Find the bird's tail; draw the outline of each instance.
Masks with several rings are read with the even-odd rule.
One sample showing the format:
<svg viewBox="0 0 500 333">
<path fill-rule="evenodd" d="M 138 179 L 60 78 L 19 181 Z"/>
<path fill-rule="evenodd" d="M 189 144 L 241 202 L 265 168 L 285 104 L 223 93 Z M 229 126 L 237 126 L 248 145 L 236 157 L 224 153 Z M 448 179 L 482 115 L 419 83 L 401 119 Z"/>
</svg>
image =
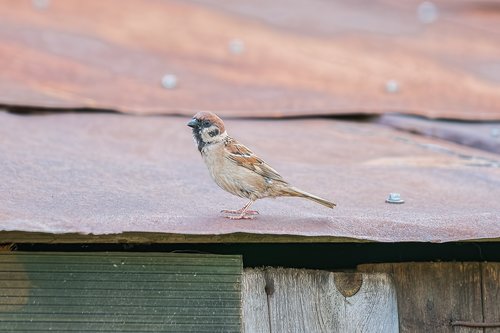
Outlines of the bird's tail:
<svg viewBox="0 0 500 333">
<path fill-rule="evenodd" d="M 290 196 L 301 197 L 306 198 L 310 200 L 325 206 L 333 209 L 336 205 L 336 204 L 327 200 L 323 199 L 319 197 L 306 192 L 294 187 L 289 187 L 283 191 L 285 195 Z"/>
</svg>

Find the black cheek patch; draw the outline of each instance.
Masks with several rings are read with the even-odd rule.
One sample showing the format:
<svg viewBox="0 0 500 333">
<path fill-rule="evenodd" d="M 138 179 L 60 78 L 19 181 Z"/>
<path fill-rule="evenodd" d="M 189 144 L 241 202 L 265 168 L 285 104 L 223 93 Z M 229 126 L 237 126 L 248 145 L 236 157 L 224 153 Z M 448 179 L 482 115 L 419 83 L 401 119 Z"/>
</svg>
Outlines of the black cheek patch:
<svg viewBox="0 0 500 333">
<path fill-rule="evenodd" d="M 206 144 L 204 142 L 201 136 L 201 134 L 199 128 L 193 128 L 193 135 L 196 141 L 198 148 L 199 151 L 201 152 L 201 151 Z"/>
<path fill-rule="evenodd" d="M 219 130 L 217 129 L 215 129 L 213 130 L 208 133 L 210 137 L 213 137 L 219 134 Z"/>
</svg>

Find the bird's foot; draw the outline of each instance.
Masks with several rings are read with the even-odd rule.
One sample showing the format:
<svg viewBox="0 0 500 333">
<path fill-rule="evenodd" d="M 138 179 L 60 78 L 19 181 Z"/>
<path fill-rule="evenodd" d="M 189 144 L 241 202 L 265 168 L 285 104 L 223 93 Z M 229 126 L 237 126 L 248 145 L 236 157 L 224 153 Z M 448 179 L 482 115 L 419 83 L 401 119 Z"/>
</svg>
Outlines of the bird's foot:
<svg viewBox="0 0 500 333">
<path fill-rule="evenodd" d="M 239 215 L 234 216 L 232 215 L 224 216 L 227 218 L 231 220 L 237 220 L 250 219 L 254 219 L 254 216 L 252 215 L 245 215 L 249 212 L 246 212 Z"/>
<path fill-rule="evenodd" d="M 248 209 L 254 201 L 250 200 L 245 206 L 240 209 L 236 210 L 229 210 L 225 209 L 220 212 L 224 212 L 223 213 L 235 214 L 235 216 L 231 215 L 225 216 L 227 218 L 233 220 L 249 219 L 253 219 L 255 217 L 252 215 L 256 215 L 259 214 L 258 211 Z"/>
<path fill-rule="evenodd" d="M 258 211 L 254 210 L 248 210 L 244 211 L 243 208 L 242 209 L 234 210 L 229 210 L 225 209 L 221 210 L 221 213 L 236 214 L 241 214 L 244 212 L 245 214 L 252 215 L 258 215 L 259 213 Z"/>
<path fill-rule="evenodd" d="M 254 219 L 254 215 L 260 214 L 258 213 L 260 212 L 253 210 L 246 210 L 241 209 L 237 210 L 223 210 L 220 212 L 232 214 L 237 214 L 235 215 L 230 215 L 224 216 L 227 218 L 233 220 L 250 219 Z"/>
</svg>

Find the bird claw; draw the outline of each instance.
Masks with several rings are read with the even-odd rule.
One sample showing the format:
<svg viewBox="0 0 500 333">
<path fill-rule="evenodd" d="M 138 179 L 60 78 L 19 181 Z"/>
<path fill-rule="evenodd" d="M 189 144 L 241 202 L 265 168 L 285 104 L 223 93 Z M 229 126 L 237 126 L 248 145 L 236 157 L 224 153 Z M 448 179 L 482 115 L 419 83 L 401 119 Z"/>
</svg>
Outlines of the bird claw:
<svg viewBox="0 0 500 333">
<path fill-rule="evenodd" d="M 243 212 L 243 210 L 242 209 L 236 210 L 230 210 L 225 209 L 221 210 L 221 213 L 238 214 L 242 214 Z M 255 210 L 247 210 L 246 209 L 245 214 L 252 215 L 259 215 L 259 212 Z"/>
<path fill-rule="evenodd" d="M 242 215 L 234 216 L 230 216 L 232 215 L 224 216 L 227 218 L 231 220 L 237 220 L 250 219 L 254 219 L 254 216 L 250 215 L 240 214 Z"/>
<path fill-rule="evenodd" d="M 224 216 L 227 218 L 233 220 L 252 219 L 255 217 L 251 215 L 255 215 L 259 214 L 259 212 L 254 210 L 250 210 L 248 209 L 253 202 L 251 199 L 244 207 L 243 207 L 237 210 L 229 210 L 225 209 L 221 210 L 222 213 L 235 214 L 235 216 L 231 215 Z"/>
</svg>

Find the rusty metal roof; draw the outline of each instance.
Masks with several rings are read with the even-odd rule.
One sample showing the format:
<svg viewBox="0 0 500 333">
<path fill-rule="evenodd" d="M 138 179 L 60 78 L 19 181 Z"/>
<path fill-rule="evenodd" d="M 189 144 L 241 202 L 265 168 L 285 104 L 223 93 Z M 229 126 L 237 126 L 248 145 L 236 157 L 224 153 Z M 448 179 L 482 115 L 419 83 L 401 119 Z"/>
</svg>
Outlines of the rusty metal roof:
<svg viewBox="0 0 500 333">
<path fill-rule="evenodd" d="M 439 138 L 498 152 L 497 124 L 440 123 L 389 115 L 372 122 L 360 122 L 303 118 L 274 121 L 269 118 L 317 115 L 403 113 L 429 117 L 465 120 L 500 120 L 500 18 L 490 13 L 496 2 L 440 1 L 392 1 L 353 2 L 308 0 L 242 2 L 213 0 L 169 1 L 113 0 L 105 1 L 0 1 L 0 104 L 9 109 L 20 107 L 47 108 L 51 113 L 63 109 L 102 109 L 155 116 L 139 117 L 129 115 L 76 113 L 20 116 L 0 111 L 0 243 L 43 241 L 66 242 L 104 241 L 157 242 L 192 241 L 329 241 L 435 242 L 500 239 L 500 156 L 444 141 Z M 304 200 L 288 198 L 261 200 L 254 206 L 263 214 L 253 221 L 227 221 L 217 212 L 223 208 L 237 208 L 245 202 L 222 191 L 211 181 L 184 123 L 199 109 L 210 109 L 227 118 L 229 132 L 253 149 L 295 186 L 337 202 L 338 207 L 332 211 Z M 384 203 L 389 193 L 399 191 L 406 202 L 400 206 Z M 384 125 L 437 137 L 426 138 L 388 128 Z M 237 118 L 263 117 L 268 120 L 246 120 Z"/>
<path fill-rule="evenodd" d="M 314 236 L 305 241 L 365 241 L 398 242 L 406 241 L 439 242 L 486 239 L 500 240 L 500 157 L 491 153 L 397 131 L 378 124 L 326 119 L 276 120 L 228 120 L 226 124 L 229 133 L 251 148 L 296 186 L 336 202 L 338 206 L 334 211 L 298 198 L 263 199 L 254 204 L 261 214 L 255 221 L 230 221 L 223 218 L 218 211 L 223 208 L 239 208 L 245 201 L 220 190 L 212 181 L 194 144 L 185 117 L 142 117 L 113 114 L 57 114 L 22 116 L 0 112 L 0 242 L 65 241 L 133 241 L 137 242 L 202 241 L 231 241 L 296 240 L 301 236 Z M 399 192 L 406 203 L 399 205 L 384 203 L 389 192 Z"/>
<path fill-rule="evenodd" d="M 431 120 L 419 117 L 394 114 L 387 114 L 379 117 L 376 122 L 382 124 L 404 131 L 441 139 L 457 143 L 463 145 L 477 148 L 495 153 L 500 154 L 500 122 L 479 122 L 465 123 L 461 121 L 439 120 Z"/>
<path fill-rule="evenodd" d="M 200 0 L 184 1 L 149 1 L 127 0 L 91 1 L 1 1 L 0 5 L 0 104 L 7 106 L 24 106 L 58 108 L 97 108 L 144 114 L 191 114 L 200 109 L 211 109 L 225 116 L 258 116 L 273 117 L 321 114 L 378 113 L 397 111 L 437 118 L 481 120 L 500 119 L 500 18 L 490 13 L 496 1 L 473 2 L 449 0 L 431 2 L 411 1 L 387 1 L 357 2 L 310 0 L 286 0 L 253 2 Z"/>
</svg>

